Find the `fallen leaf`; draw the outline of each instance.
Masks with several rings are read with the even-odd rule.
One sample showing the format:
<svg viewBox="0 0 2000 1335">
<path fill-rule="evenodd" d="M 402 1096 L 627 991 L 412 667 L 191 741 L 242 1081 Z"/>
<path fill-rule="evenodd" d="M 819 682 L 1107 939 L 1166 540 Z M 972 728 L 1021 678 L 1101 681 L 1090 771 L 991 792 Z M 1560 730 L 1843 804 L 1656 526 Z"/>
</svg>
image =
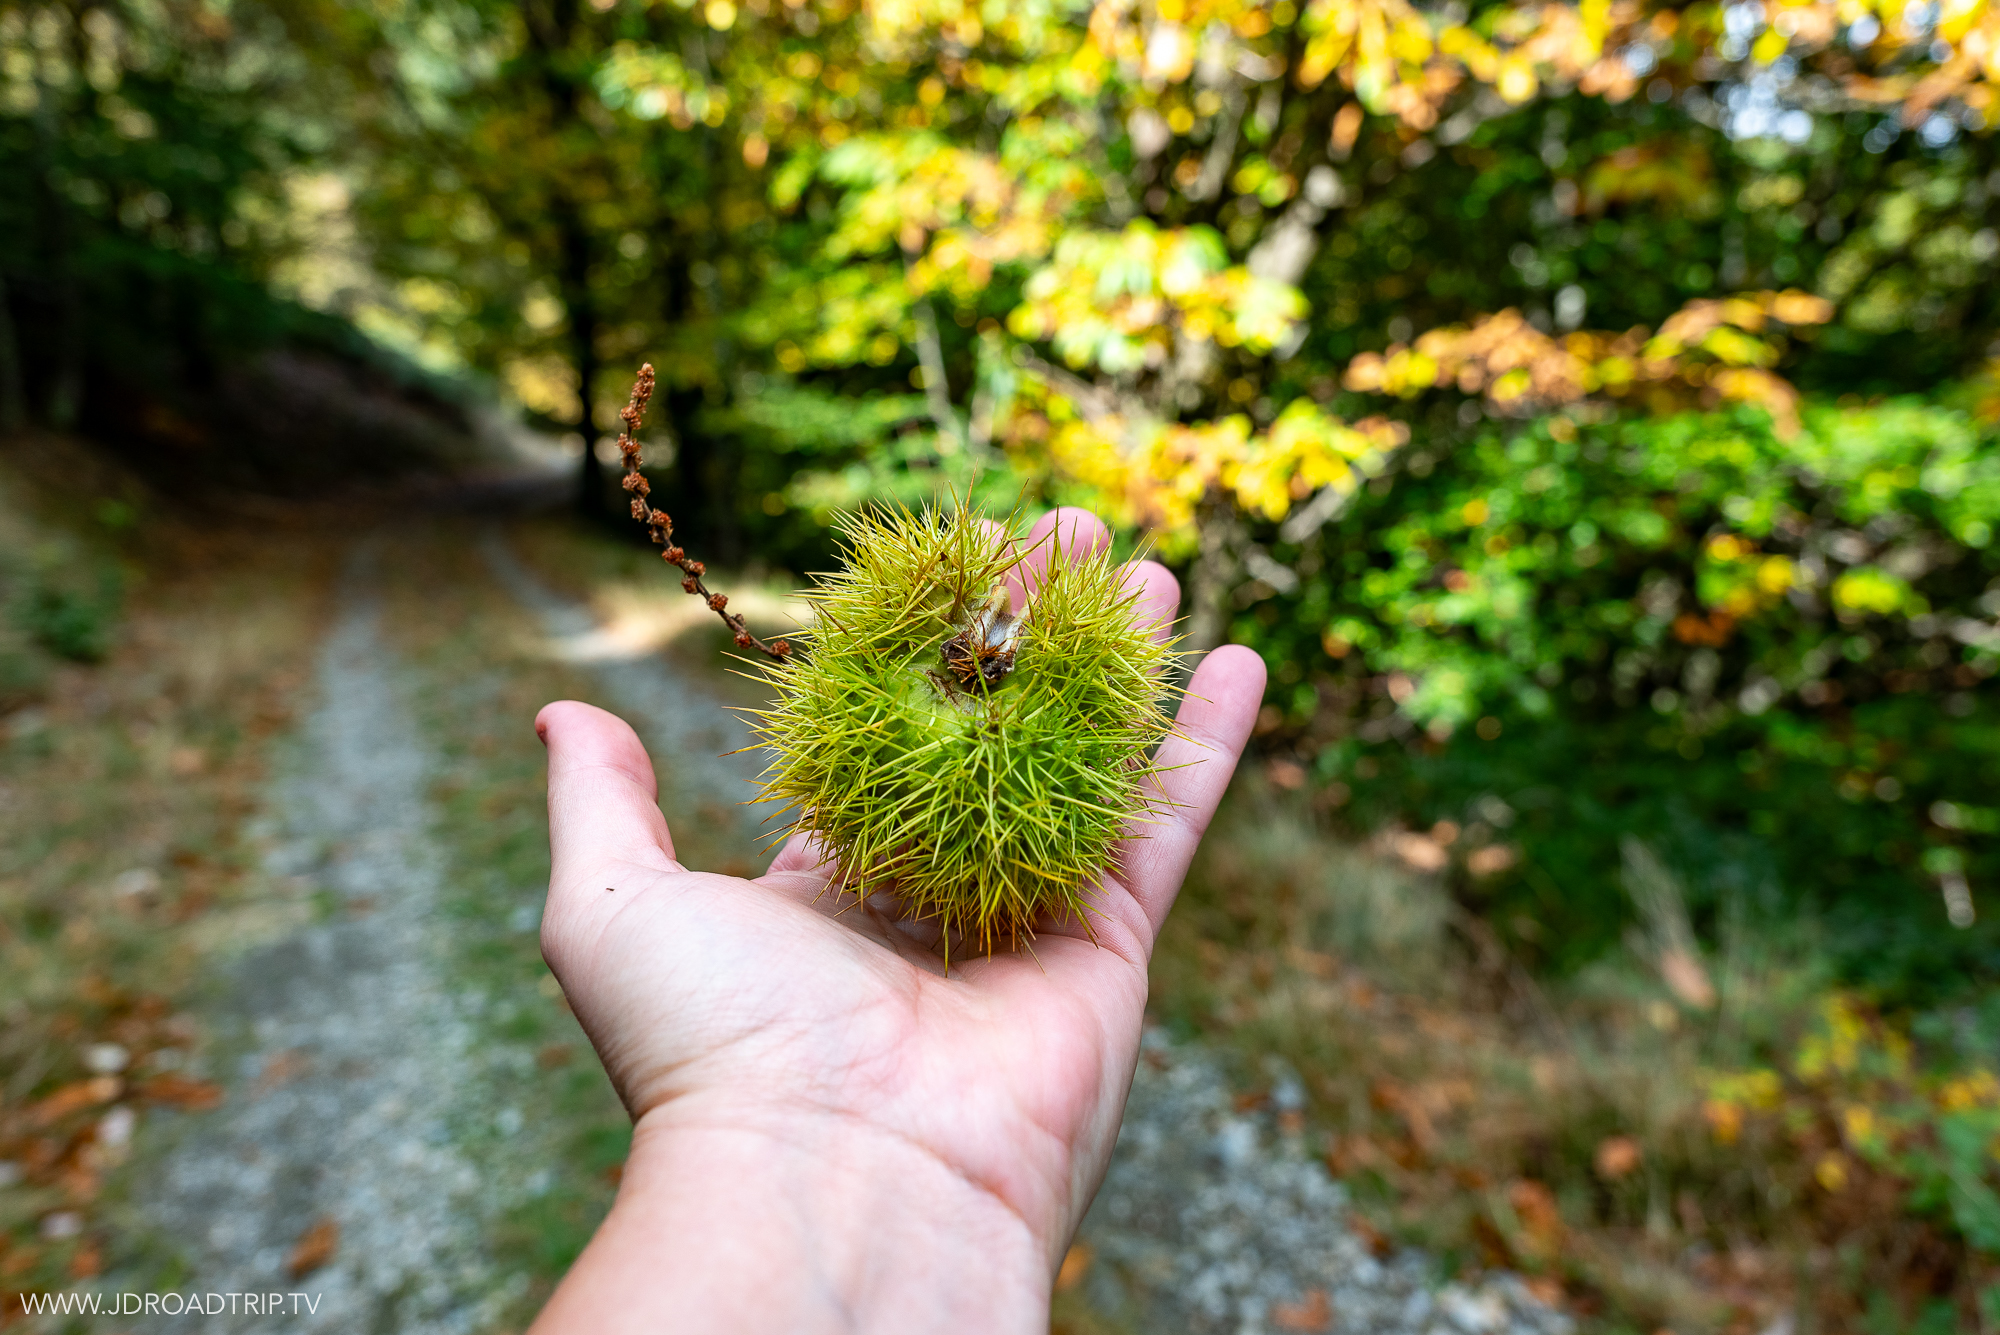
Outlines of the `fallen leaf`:
<svg viewBox="0 0 2000 1335">
<path fill-rule="evenodd" d="M 1348 1230 L 1361 1240 L 1375 1258 L 1384 1259 L 1395 1249 L 1390 1238 L 1366 1219 L 1358 1215 L 1351 1214 L 1348 1219 Z"/>
<path fill-rule="evenodd" d="M 295 1281 L 327 1264 L 337 1251 L 339 1240 L 339 1227 L 331 1217 L 321 1217 L 305 1233 L 294 1246 L 287 1260 L 288 1274 Z"/>
<path fill-rule="evenodd" d="M 1598 1146 L 1594 1154 L 1594 1164 L 1597 1174 L 1606 1181 L 1616 1181 L 1630 1174 L 1642 1161 L 1643 1154 L 1640 1146 L 1632 1137 L 1619 1135 L 1606 1138 Z"/>
<path fill-rule="evenodd" d="M 1080 1284 L 1091 1266 L 1094 1255 L 1092 1248 L 1086 1243 L 1079 1242 L 1073 1245 L 1066 1254 L 1059 1270 L 1055 1286 L 1058 1292 L 1070 1291 Z"/>
<path fill-rule="evenodd" d="M 1281 759 L 1274 759 L 1267 764 L 1267 774 L 1271 783 L 1278 788 L 1286 790 L 1297 790 L 1305 785 L 1309 777 L 1307 771 L 1295 762 Z"/>
<path fill-rule="evenodd" d="M 305 1073 L 311 1067 L 311 1056 L 302 1049 L 293 1048 L 280 1051 L 268 1058 L 255 1083 L 253 1094 L 261 1095 Z"/>
<path fill-rule="evenodd" d="M 1411 869 L 1421 872 L 1439 872 L 1447 865 L 1448 856 L 1444 848 L 1429 836 L 1400 831 L 1388 840 L 1392 851 Z"/>
<path fill-rule="evenodd" d="M 77 1280 L 85 1280 L 96 1277 L 101 1272 L 103 1267 L 101 1250 L 94 1241 L 85 1241 L 72 1256 L 68 1269 L 71 1278 Z"/>
<path fill-rule="evenodd" d="M 112 1101 L 121 1092 L 122 1082 L 115 1076 L 102 1075 L 61 1087 L 31 1107 L 30 1116 L 35 1125 L 48 1126 L 74 1112 Z"/>
<path fill-rule="evenodd" d="M 1562 1220 L 1553 1194 L 1547 1186 L 1537 1181 L 1525 1179 L 1513 1182 L 1508 1189 L 1508 1201 L 1521 1227 L 1524 1241 L 1535 1255 L 1545 1258 L 1555 1256 L 1559 1250 L 1563 1232 Z"/>
<path fill-rule="evenodd" d="M 184 746 L 173 749 L 168 758 L 168 767 L 175 776 L 185 778 L 200 774 L 207 767 L 207 757 L 205 752 L 198 747 Z"/>
<path fill-rule="evenodd" d="M 133 1091 L 136 1096 L 146 1101 L 174 1106 L 194 1111 L 204 1111 L 216 1107 L 223 1101 L 224 1093 L 222 1087 L 215 1083 L 196 1080 L 176 1073 L 165 1073 L 137 1084 Z"/>
<path fill-rule="evenodd" d="M 1371 1089 L 1371 1100 L 1379 1107 L 1397 1113 L 1404 1121 L 1412 1143 L 1419 1152 L 1427 1156 L 1434 1152 L 1438 1142 L 1438 1136 L 1426 1099 L 1414 1096 L 1410 1090 L 1394 1081 L 1385 1078 L 1376 1080 Z"/>
<path fill-rule="evenodd" d="M 1316 978 L 1331 979 L 1339 969 L 1337 960 L 1328 954 L 1293 946 L 1286 949 L 1287 958 L 1292 965 Z"/>
<path fill-rule="evenodd" d="M 1276 1304 L 1270 1309 L 1271 1319 L 1281 1330 L 1312 1332 L 1324 1331 L 1330 1327 L 1333 1315 L 1327 1293 L 1323 1289 L 1315 1288 L 1308 1291 L 1302 1302 L 1295 1304 Z"/>
</svg>

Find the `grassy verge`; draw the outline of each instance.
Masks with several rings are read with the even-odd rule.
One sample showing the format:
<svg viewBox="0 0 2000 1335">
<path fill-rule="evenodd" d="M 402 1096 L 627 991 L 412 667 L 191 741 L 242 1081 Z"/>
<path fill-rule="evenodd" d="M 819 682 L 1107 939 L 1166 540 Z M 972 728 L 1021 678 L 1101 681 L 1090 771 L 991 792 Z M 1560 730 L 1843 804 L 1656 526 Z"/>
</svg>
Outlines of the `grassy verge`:
<svg viewBox="0 0 2000 1335">
<path fill-rule="evenodd" d="M 255 890 L 243 824 L 258 804 L 266 739 L 285 726 L 303 681 L 323 602 L 325 567 L 306 541 L 280 533 L 199 537 L 114 479 L 116 503 L 74 491 L 69 480 L 104 472 L 77 447 L 56 441 L 14 441 L 0 465 L 0 539 L 8 625 L 0 655 L 13 664 L 0 716 L 0 1324 L 18 1313 L 18 1293 L 87 1281 L 120 1257 L 117 1174 L 144 1119 L 161 1107 L 210 1107 L 221 1091 L 200 1078 L 202 1033 L 185 1008 L 200 986 L 203 961 L 212 943 L 237 931 Z M 123 587 L 122 612 L 109 592 Z"/>
<path fill-rule="evenodd" d="M 385 559 L 408 574 L 391 594 L 386 628 L 415 671 L 418 709 L 440 767 L 433 786 L 437 832 L 453 869 L 445 905 L 454 952 L 454 983 L 477 1015 L 501 1078 L 487 1101 L 519 1110 L 518 1130 L 496 1134 L 491 1119 L 469 1118 L 462 1140 L 488 1171 L 527 1184 L 507 1210 L 493 1241 L 503 1265 L 532 1281 L 516 1313 L 523 1321 L 537 1309 L 582 1248 L 610 1203 L 629 1142 L 629 1122 L 540 957 L 537 930 L 548 873 L 545 758 L 531 722 L 542 704 L 560 698 L 603 698 L 590 671 L 561 660 L 535 618 L 495 581 L 479 548 L 479 530 L 446 528 L 403 540 Z M 509 547 L 550 587 L 591 606 L 609 636 L 631 648 L 661 652 L 711 692 L 745 704 L 760 699 L 755 685 L 723 674 L 725 640 L 711 613 L 681 592 L 646 552 L 562 523 L 527 522 L 508 529 Z M 685 863 L 734 874 L 754 874 L 763 860 L 756 846 L 735 839 L 731 813 L 719 810 L 675 815 L 677 851 Z"/>
<path fill-rule="evenodd" d="M 540 956 L 538 929 L 548 870 L 544 753 L 531 724 L 538 707 L 550 700 L 588 693 L 588 683 L 575 670 L 548 657 L 531 617 L 494 584 L 477 550 L 475 530 L 447 528 L 402 540 L 384 558 L 414 575 L 392 589 L 384 628 L 412 668 L 418 713 L 439 766 L 433 778 L 434 827 L 451 869 L 443 906 L 452 945 L 453 985 L 479 1024 L 495 1086 L 477 1101 L 514 1110 L 502 1125 L 469 1109 L 457 1137 L 486 1174 L 522 1184 L 505 1208 L 491 1241 L 502 1267 L 531 1281 L 513 1316 L 524 1324 L 546 1299 L 609 1206 L 629 1141 L 629 1122 Z"/>
</svg>

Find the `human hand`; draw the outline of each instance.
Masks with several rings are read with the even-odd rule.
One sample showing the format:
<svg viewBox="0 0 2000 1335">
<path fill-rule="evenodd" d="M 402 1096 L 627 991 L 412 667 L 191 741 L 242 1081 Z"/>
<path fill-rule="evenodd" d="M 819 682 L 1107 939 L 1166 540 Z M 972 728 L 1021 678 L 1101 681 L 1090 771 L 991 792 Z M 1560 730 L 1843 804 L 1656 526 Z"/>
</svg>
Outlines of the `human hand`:
<svg viewBox="0 0 2000 1335">
<path fill-rule="evenodd" d="M 1046 1331 L 1050 1279 L 1108 1164 L 1137 1055 L 1151 947 L 1241 751 L 1263 691 L 1264 666 L 1253 652 L 1228 646 L 1202 661 L 1166 743 L 1149 810 L 1092 897 L 1092 924 L 1049 924 L 1026 953 L 940 962 L 932 934 L 868 905 L 842 912 L 826 889 L 833 873 L 808 837 L 795 837 L 754 881 L 686 870 L 676 860 L 648 757 L 633 731 L 613 715 L 572 701 L 546 706 L 536 723 L 549 749 L 552 875 L 542 940 L 545 955 L 636 1123 L 617 1204 L 538 1322 L 537 1331 L 691 1330 Z M 1109 541 L 1103 524 L 1081 511 L 1061 511 L 1035 527 L 1021 575 L 1030 590 L 1058 524 L 1064 552 L 1095 550 Z M 1163 637 L 1178 607 L 1178 585 L 1163 567 L 1147 561 L 1127 567 L 1149 620 Z"/>
</svg>

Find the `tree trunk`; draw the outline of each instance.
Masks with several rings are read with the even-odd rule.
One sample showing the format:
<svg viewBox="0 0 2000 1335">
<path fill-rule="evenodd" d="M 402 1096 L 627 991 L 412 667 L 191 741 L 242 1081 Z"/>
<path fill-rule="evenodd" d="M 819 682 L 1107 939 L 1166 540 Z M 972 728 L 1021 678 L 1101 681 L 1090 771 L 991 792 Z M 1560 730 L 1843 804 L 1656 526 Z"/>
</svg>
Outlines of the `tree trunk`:
<svg viewBox="0 0 2000 1335">
<path fill-rule="evenodd" d="M 0 432 L 17 433 L 25 428 L 27 419 L 24 382 L 14 322 L 9 304 L 4 274 L 0 274 Z"/>
<path fill-rule="evenodd" d="M 597 319 L 589 282 L 590 238 L 574 208 L 566 202 L 561 206 L 562 290 L 568 318 L 572 360 L 577 372 L 580 403 L 577 428 L 583 439 L 575 499 L 578 513 L 588 521 L 608 518 L 604 469 L 596 454 L 597 430 L 594 415 L 594 385 L 600 367 L 596 349 Z"/>
<path fill-rule="evenodd" d="M 34 119 L 39 151 L 35 184 L 40 196 L 40 212 L 50 245 L 45 261 L 56 292 L 57 306 L 54 334 L 54 365 L 44 406 L 45 421 L 58 431 L 73 428 L 80 409 L 83 389 L 84 311 L 74 263 L 74 227 L 66 199 L 54 186 L 49 175 L 59 156 L 58 145 L 62 137 L 55 85 L 43 77 L 40 62 L 36 63 L 38 104 Z M 72 68 L 84 68 L 84 55 L 79 45 L 80 27 L 70 25 Z"/>
<path fill-rule="evenodd" d="M 1242 526 L 1227 500 L 1211 494 L 1198 508 L 1199 552 L 1190 574 L 1189 597 L 1190 606 L 1186 636 L 1188 650 L 1203 654 L 1223 643 L 1228 627 L 1228 607 L 1242 535 Z"/>
<path fill-rule="evenodd" d="M 941 342 L 932 305 L 927 297 L 916 300 L 912 309 L 917 331 L 917 349 L 923 376 L 927 408 L 938 430 L 941 445 L 948 440 L 953 446 L 968 444 L 967 434 L 953 407 L 946 378 Z"/>
</svg>

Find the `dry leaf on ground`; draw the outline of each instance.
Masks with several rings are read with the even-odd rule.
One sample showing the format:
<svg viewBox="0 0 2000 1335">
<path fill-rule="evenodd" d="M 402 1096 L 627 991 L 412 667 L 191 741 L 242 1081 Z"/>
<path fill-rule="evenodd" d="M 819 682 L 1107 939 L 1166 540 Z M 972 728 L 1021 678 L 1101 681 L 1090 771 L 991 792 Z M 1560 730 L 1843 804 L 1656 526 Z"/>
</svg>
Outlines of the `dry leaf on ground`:
<svg viewBox="0 0 2000 1335">
<path fill-rule="evenodd" d="M 1328 1294 L 1322 1289 L 1315 1288 L 1308 1291 L 1303 1300 L 1295 1304 L 1276 1304 L 1270 1309 L 1272 1322 L 1281 1330 L 1304 1332 L 1320 1332 L 1330 1328 L 1333 1315 Z"/>
<path fill-rule="evenodd" d="M 337 1251 L 339 1240 L 339 1226 L 331 1217 L 322 1217 L 313 1224 L 299 1240 L 288 1257 L 287 1267 L 290 1277 L 295 1281 L 327 1264 Z"/>
</svg>

